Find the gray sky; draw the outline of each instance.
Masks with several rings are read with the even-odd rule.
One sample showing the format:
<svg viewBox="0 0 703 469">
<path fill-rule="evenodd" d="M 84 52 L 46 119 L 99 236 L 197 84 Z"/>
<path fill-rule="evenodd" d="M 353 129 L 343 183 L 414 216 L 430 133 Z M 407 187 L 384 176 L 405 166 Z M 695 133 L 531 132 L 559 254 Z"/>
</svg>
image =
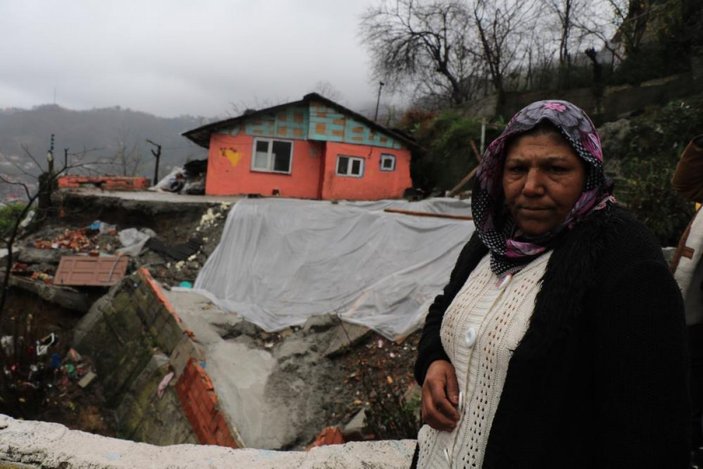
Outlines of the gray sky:
<svg viewBox="0 0 703 469">
<path fill-rule="evenodd" d="M 358 28 L 361 13 L 376 2 L 371 0 L 5 0 L 0 0 L 0 108 L 32 106 L 54 102 L 66 108 L 81 109 L 120 106 L 164 116 L 187 114 L 224 117 L 247 107 L 257 108 L 299 99 L 308 92 L 317 90 L 320 81 L 332 87 L 339 95 L 330 97 L 356 110 L 372 109 L 376 101 L 377 83 L 371 79 L 369 56 L 360 43 Z"/>
</svg>

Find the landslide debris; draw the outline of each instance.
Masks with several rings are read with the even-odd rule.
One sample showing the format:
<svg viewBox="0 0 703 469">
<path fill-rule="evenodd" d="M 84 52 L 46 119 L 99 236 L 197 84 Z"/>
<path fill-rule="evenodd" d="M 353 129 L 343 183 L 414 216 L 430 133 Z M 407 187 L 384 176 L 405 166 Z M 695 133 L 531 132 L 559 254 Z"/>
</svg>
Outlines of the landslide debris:
<svg viewBox="0 0 703 469">
<path fill-rule="evenodd" d="M 413 436 L 399 433 L 391 423 L 403 409 L 417 411 L 417 392 L 411 372 L 419 334 L 412 334 L 403 343 L 397 344 L 369 331 L 359 334 L 348 348 L 329 345 L 324 351 L 315 344 L 335 342 L 318 340 L 329 331 L 334 318 L 311 318 L 305 328 L 291 328 L 275 333 L 268 333 L 245 321 L 221 332 L 224 339 L 237 338 L 252 347 L 272 351 L 280 362 L 281 376 L 296 375 L 304 381 L 312 368 L 303 366 L 311 352 L 324 358 L 335 371 L 317 379 L 328 389 L 318 428 L 301 429 L 299 438 L 292 446 L 299 447 L 311 442 L 314 435 L 327 426 L 344 428 L 351 420 L 355 421 L 346 432 L 346 439 L 400 438 Z M 164 288 L 192 284 L 200 270 L 219 242 L 230 205 L 218 204 L 180 207 L 178 215 L 170 208 L 160 212 L 144 203 L 120 204 L 96 199 L 91 202 L 82 201 L 76 204 L 77 211 L 71 211 L 64 199 L 66 217 L 45 225 L 19 241 L 16 247 L 17 254 L 12 271 L 30 282 L 51 287 L 61 255 L 116 255 L 123 247 L 119 232 L 131 228 L 139 230 L 151 229 L 165 247 L 174 247 L 188 243 L 198 248 L 184 259 L 174 259 L 167 251 L 150 249 L 148 244 L 130 259 L 127 275 L 144 266 Z M 42 335 L 49 329 L 62 339 L 52 346 L 51 352 L 60 358 L 60 363 L 47 383 L 55 390 L 42 397 L 45 408 L 30 418 L 64 423 L 70 427 L 107 435 L 114 435 L 114 419 L 102 396 L 99 377 L 84 388 L 76 384 L 92 368 L 88 365 L 82 375 L 67 379 L 69 369 L 64 366 L 71 349 L 67 340 L 83 311 L 69 311 L 71 321 L 65 321 L 65 315 L 55 314 L 58 307 L 46 307 L 47 302 L 23 292 L 24 301 L 37 304 L 46 314 L 41 317 Z M 93 301 L 108 291 L 104 288 L 76 287 L 71 290 Z M 27 306 L 15 304 L 11 320 L 16 321 L 27 314 Z M 36 340 L 38 331 L 24 331 L 28 341 Z M 363 410 L 367 415 L 365 426 L 363 419 Z M 91 357 L 85 357 L 86 363 L 90 363 Z M 395 403 L 398 395 L 404 398 Z"/>
</svg>

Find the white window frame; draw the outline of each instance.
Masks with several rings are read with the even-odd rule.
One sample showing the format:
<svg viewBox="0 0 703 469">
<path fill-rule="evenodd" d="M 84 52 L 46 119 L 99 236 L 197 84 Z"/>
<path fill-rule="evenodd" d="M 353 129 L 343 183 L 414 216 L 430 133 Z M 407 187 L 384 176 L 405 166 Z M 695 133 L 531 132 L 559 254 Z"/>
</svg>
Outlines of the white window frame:
<svg viewBox="0 0 703 469">
<path fill-rule="evenodd" d="M 346 155 L 338 154 L 337 158 L 335 171 L 337 176 L 354 177 L 359 178 L 363 177 L 364 173 L 364 169 L 365 163 L 364 158 L 355 156 Z M 349 160 L 346 173 L 339 173 L 339 165 L 342 158 L 345 158 Z M 355 161 L 360 161 L 359 173 L 357 174 L 352 173 L 353 163 Z"/>
<path fill-rule="evenodd" d="M 380 165 L 380 171 L 390 172 L 395 171 L 396 167 L 396 161 L 397 159 L 395 155 L 387 153 L 383 153 L 381 154 Z M 389 160 L 392 161 L 391 168 L 385 168 L 384 166 L 384 162 Z"/>
<path fill-rule="evenodd" d="M 250 170 L 257 172 L 264 172 L 280 174 L 291 174 L 292 172 L 294 146 L 294 142 L 290 140 L 271 138 L 257 138 L 254 138 L 252 150 Z M 282 142 L 290 144 L 288 171 L 284 171 L 274 170 L 273 146 L 275 142 Z M 258 167 L 255 166 L 256 160 L 257 144 L 260 142 L 267 142 L 268 144 L 266 168 Z"/>
</svg>

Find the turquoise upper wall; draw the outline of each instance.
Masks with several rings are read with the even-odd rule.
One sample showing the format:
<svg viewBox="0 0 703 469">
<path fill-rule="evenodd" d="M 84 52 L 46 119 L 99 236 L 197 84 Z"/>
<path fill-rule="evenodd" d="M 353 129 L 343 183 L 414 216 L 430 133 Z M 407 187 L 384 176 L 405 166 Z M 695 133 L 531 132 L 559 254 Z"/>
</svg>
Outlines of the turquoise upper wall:
<svg viewBox="0 0 703 469">
<path fill-rule="evenodd" d="M 405 148 L 403 144 L 385 133 L 373 129 L 364 123 L 321 103 L 310 102 L 308 106 L 302 105 L 286 107 L 275 112 L 252 116 L 241 123 L 221 132 L 231 135 L 236 135 L 243 130 L 247 135 L 291 139 L 304 139 L 348 143 L 398 149 Z"/>
<path fill-rule="evenodd" d="M 404 148 L 402 144 L 388 135 L 373 129 L 364 123 L 321 103 L 310 102 L 309 109 L 309 121 L 308 138 L 312 140 L 321 140 L 399 149 Z"/>
</svg>

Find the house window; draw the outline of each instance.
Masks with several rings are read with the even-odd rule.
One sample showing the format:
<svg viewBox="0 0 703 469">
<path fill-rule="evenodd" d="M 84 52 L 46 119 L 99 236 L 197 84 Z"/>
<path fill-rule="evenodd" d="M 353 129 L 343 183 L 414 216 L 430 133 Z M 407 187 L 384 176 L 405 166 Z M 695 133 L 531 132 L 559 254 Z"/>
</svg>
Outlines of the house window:
<svg viewBox="0 0 703 469">
<path fill-rule="evenodd" d="M 396 158 L 393 154 L 381 154 L 380 167 L 380 171 L 395 171 Z"/>
<path fill-rule="evenodd" d="M 270 139 L 261 139 L 257 138 L 254 142 L 254 152 L 252 160 L 252 170 L 287 174 L 291 173 L 293 142 L 289 141 Z"/>
<path fill-rule="evenodd" d="M 337 166 L 337 175 L 357 177 L 362 177 L 363 173 L 364 163 L 364 159 L 359 157 L 354 157 L 348 156 L 338 155 Z"/>
</svg>

